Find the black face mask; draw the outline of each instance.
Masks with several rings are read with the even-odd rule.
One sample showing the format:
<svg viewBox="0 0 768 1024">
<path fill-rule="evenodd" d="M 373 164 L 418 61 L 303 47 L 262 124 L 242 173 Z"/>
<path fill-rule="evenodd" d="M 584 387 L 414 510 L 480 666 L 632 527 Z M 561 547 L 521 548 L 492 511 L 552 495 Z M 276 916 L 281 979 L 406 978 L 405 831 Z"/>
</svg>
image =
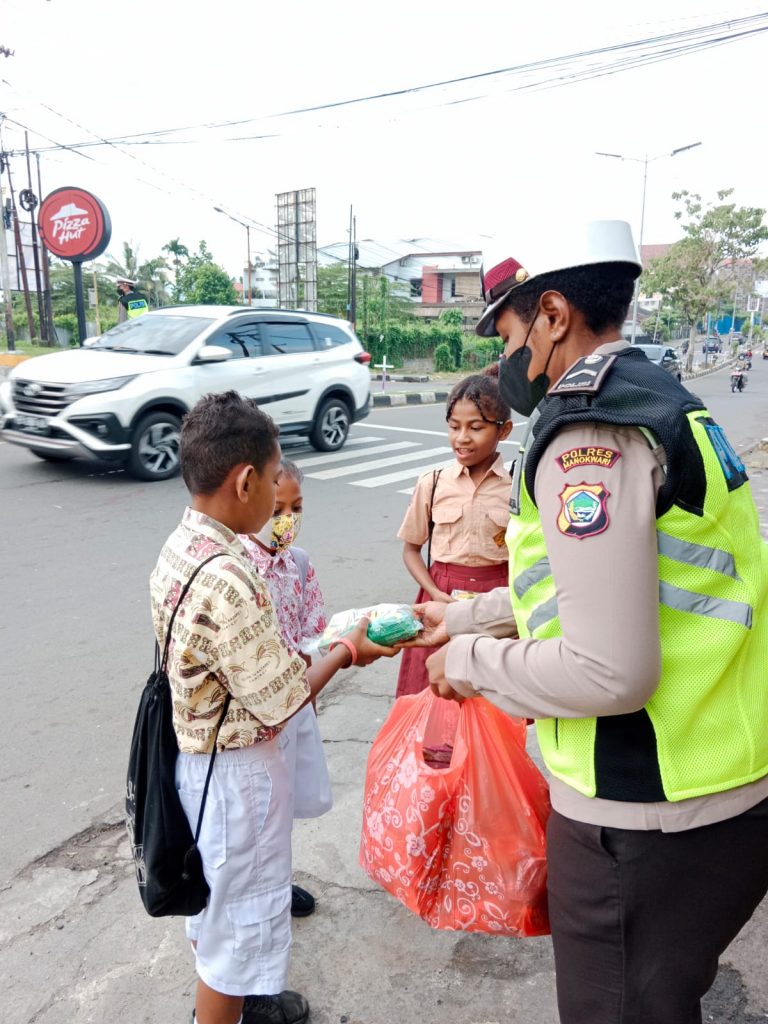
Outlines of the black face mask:
<svg viewBox="0 0 768 1024">
<path fill-rule="evenodd" d="M 544 370 L 533 381 L 529 380 L 528 371 L 532 356 L 531 350 L 528 346 L 528 339 L 537 317 L 537 313 L 530 325 L 523 345 L 508 357 L 502 358 L 499 368 L 499 386 L 502 397 L 515 411 L 526 417 L 530 416 L 546 395 L 551 382 L 546 373 L 554 346 L 553 345 Z"/>
</svg>

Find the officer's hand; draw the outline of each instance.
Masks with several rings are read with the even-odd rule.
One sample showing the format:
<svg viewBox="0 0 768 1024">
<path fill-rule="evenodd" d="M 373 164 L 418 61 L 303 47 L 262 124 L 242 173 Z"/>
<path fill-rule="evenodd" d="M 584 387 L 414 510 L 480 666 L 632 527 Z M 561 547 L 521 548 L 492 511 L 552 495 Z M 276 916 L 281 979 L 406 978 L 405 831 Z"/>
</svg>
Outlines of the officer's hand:
<svg viewBox="0 0 768 1024">
<path fill-rule="evenodd" d="M 445 666 L 447 655 L 447 648 L 443 647 L 426 660 L 426 667 L 433 693 L 440 698 L 452 700 L 462 703 L 465 698 L 454 690 L 450 683 L 445 679 Z"/>
<path fill-rule="evenodd" d="M 449 637 L 444 623 L 446 604 L 442 602 L 432 601 L 422 604 L 413 605 L 414 615 L 421 621 L 424 628 L 417 637 L 401 646 L 406 647 L 426 647 L 441 646 L 449 641 Z"/>
</svg>

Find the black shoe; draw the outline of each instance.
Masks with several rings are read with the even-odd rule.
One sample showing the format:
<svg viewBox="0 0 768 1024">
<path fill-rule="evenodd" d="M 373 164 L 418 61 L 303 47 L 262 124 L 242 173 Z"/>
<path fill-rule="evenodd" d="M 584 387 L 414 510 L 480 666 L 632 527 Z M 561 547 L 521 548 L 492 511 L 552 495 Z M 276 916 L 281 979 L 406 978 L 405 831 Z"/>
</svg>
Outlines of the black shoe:
<svg viewBox="0 0 768 1024">
<path fill-rule="evenodd" d="M 294 917 L 305 917 L 314 913 L 316 906 L 315 898 L 307 891 L 296 885 L 292 885 L 291 915 Z"/>
<path fill-rule="evenodd" d="M 288 990 L 273 996 L 255 995 L 245 996 L 243 1011 L 242 1024 L 305 1024 L 309 1016 L 309 1005 L 306 999 L 298 993 Z"/>
</svg>

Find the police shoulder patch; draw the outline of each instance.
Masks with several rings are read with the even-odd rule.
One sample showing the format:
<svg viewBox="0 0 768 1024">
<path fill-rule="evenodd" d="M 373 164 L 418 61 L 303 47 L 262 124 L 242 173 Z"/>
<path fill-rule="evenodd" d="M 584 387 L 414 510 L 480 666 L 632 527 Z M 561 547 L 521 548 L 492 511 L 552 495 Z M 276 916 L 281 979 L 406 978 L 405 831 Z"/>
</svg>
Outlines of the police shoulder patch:
<svg viewBox="0 0 768 1024">
<path fill-rule="evenodd" d="M 560 493 L 561 506 L 557 518 L 557 525 L 560 532 L 566 536 L 581 539 L 597 535 L 605 531 L 609 525 L 607 503 L 610 493 L 602 483 L 594 484 L 581 483 L 577 485 L 566 485 Z"/>
<path fill-rule="evenodd" d="M 557 382 L 550 391 L 549 395 L 594 394 L 599 392 L 606 376 L 616 359 L 616 355 L 604 355 L 593 353 L 576 362 Z"/>
<path fill-rule="evenodd" d="M 609 469 L 613 467 L 621 456 L 621 452 L 611 448 L 595 446 L 579 446 L 563 452 L 555 460 L 564 473 L 574 468 L 584 466 L 598 466 Z"/>
</svg>

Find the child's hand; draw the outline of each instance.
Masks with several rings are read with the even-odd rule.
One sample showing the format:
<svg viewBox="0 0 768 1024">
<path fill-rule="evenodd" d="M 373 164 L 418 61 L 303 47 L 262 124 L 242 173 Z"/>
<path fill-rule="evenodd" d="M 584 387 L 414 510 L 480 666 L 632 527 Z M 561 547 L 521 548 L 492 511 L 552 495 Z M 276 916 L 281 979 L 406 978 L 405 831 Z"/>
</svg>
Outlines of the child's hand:
<svg viewBox="0 0 768 1024">
<path fill-rule="evenodd" d="M 393 647 L 387 647 L 376 644 L 369 640 L 367 633 L 369 622 L 368 618 L 362 618 L 352 631 L 346 634 L 346 638 L 353 644 L 357 651 L 357 666 L 366 666 L 382 657 L 394 658 L 400 651 Z"/>
<path fill-rule="evenodd" d="M 454 603 L 455 599 L 451 595 L 436 589 L 430 595 L 433 601 L 441 603 Z"/>
</svg>

